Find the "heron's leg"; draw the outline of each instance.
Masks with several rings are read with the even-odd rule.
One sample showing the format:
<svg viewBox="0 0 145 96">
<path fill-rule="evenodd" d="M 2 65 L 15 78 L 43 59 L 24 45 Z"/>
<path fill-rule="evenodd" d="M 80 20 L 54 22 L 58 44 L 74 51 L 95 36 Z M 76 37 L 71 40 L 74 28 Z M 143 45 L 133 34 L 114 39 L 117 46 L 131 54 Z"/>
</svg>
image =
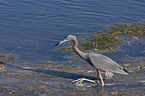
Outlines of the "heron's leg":
<svg viewBox="0 0 145 96">
<path fill-rule="evenodd" d="M 102 88 L 104 85 L 104 83 L 100 70 L 98 70 L 100 78 L 102 83 Z"/>
<path fill-rule="evenodd" d="M 97 83 L 99 83 L 99 74 L 98 69 L 96 69 L 97 73 Z"/>
</svg>

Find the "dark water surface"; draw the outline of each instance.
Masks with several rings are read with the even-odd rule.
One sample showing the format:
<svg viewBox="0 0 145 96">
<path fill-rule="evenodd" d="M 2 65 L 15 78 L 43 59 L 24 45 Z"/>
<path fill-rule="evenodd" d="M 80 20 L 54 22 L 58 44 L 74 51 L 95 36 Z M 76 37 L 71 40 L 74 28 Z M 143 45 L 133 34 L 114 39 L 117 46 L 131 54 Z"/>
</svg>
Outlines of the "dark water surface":
<svg viewBox="0 0 145 96">
<path fill-rule="evenodd" d="M 144 24 L 145 18 L 145 0 L 133 0 L 129 1 L 125 0 L 108 0 L 99 1 L 93 0 L 48 0 L 40 0 L 42 1 L 34 0 L 1 0 L 0 3 L 0 47 L 5 49 L 6 53 L 11 54 L 17 54 L 17 59 L 22 60 L 26 60 L 36 62 L 47 60 L 55 61 L 56 60 L 60 61 L 62 60 L 61 56 L 65 54 L 59 52 L 55 50 L 58 50 L 54 46 L 58 41 L 63 39 L 66 35 L 70 34 L 77 35 L 81 33 L 90 33 L 92 34 L 98 31 L 100 31 L 103 26 L 117 23 L 128 23 L 126 24 L 132 23 L 143 22 Z M 59 58 L 54 58 L 57 56 Z"/>
<path fill-rule="evenodd" d="M 145 0 L 82 0 L 0 0 L 0 48 L 3 48 L 2 53 L 11 54 L 17 57 L 14 63 L 6 64 L 6 71 L 0 73 L 1 77 L 0 90 L 0 94 L 9 95 L 36 95 L 44 96 L 51 95 L 55 96 L 57 95 L 61 96 L 68 95 L 90 96 L 103 95 L 107 96 L 118 95 L 129 95 L 133 96 L 138 95 L 145 96 L 145 68 L 144 64 L 145 64 L 144 58 L 140 58 L 145 56 L 145 40 L 144 36 L 141 40 L 130 45 L 121 47 L 122 50 L 104 54 L 111 57 L 119 62 L 131 72 L 129 76 L 115 75 L 115 77 L 109 81 L 106 81 L 108 85 L 105 85 L 104 91 L 101 91 L 100 85 L 95 86 L 87 87 L 77 87 L 71 83 L 71 81 L 80 77 L 93 78 L 96 76 L 95 71 L 87 71 L 89 70 L 93 70 L 91 66 L 88 63 L 83 66 L 84 62 L 80 60 L 82 59 L 77 60 L 76 57 L 68 52 L 60 52 L 58 49 L 60 48 L 54 46 L 57 42 L 63 39 L 66 35 L 70 34 L 75 35 L 79 38 L 81 33 L 86 33 L 93 34 L 98 31 L 102 30 L 101 27 L 114 24 L 119 24 L 126 23 L 124 24 L 137 23 L 145 23 Z M 121 61 L 128 58 L 130 62 L 126 61 Z M 135 58 L 134 62 L 132 62 L 132 58 Z"/>
</svg>

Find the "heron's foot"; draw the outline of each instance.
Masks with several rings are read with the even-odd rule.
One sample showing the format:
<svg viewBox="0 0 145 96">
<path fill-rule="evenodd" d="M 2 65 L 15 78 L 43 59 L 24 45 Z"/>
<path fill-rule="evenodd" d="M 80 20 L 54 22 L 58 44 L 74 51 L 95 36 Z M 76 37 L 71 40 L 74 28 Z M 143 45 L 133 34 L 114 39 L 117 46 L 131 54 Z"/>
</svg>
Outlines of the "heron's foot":
<svg viewBox="0 0 145 96">
<path fill-rule="evenodd" d="M 78 79 L 71 82 L 76 82 L 76 85 L 83 86 L 83 84 L 82 84 L 84 80 L 89 82 L 96 83 L 96 81 L 84 78 L 79 78 L 81 79 Z"/>
<path fill-rule="evenodd" d="M 97 80 L 96 83 L 99 83 L 99 80 Z"/>
</svg>

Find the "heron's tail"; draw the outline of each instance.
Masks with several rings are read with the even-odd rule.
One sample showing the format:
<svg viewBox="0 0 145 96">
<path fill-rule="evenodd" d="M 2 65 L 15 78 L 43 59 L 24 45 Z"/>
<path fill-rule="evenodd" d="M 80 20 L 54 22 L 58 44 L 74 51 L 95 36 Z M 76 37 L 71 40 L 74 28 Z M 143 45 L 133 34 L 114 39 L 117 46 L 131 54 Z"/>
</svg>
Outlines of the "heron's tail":
<svg viewBox="0 0 145 96">
<path fill-rule="evenodd" d="M 105 72 L 105 76 L 109 79 L 113 77 L 115 75 L 111 72 Z"/>
</svg>

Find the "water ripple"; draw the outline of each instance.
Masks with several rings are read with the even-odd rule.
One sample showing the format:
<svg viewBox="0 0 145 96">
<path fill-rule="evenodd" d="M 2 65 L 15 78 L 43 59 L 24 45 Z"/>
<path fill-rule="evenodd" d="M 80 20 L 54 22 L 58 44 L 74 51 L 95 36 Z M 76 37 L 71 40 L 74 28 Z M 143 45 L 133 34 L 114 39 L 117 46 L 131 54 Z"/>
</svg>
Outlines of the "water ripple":
<svg viewBox="0 0 145 96">
<path fill-rule="evenodd" d="M 20 44 L 21 43 L 29 44 L 30 39 L 31 43 L 36 44 L 37 42 L 41 42 L 40 45 L 44 43 L 45 46 L 45 42 L 49 42 L 50 45 L 58 41 L 58 40 L 62 40 L 66 35 L 71 34 L 76 35 L 82 33 L 90 33 L 92 34 L 96 32 L 101 30 L 101 27 L 108 25 L 110 25 L 116 23 L 133 23 L 145 21 L 144 16 L 145 18 L 145 5 L 144 7 L 145 1 L 141 0 L 129 0 L 131 1 L 125 0 L 104 0 L 102 1 L 90 0 L 39 0 L 1 0 L 0 3 L 0 10 L 1 8 L 0 15 L 0 34 L 1 32 L 0 38 L 0 42 L 1 46 L 6 46 L 6 48 L 14 47 Z M 28 48 L 29 50 L 29 46 L 27 46 Z M 44 48 L 44 50 L 48 50 L 46 49 Z"/>
</svg>

